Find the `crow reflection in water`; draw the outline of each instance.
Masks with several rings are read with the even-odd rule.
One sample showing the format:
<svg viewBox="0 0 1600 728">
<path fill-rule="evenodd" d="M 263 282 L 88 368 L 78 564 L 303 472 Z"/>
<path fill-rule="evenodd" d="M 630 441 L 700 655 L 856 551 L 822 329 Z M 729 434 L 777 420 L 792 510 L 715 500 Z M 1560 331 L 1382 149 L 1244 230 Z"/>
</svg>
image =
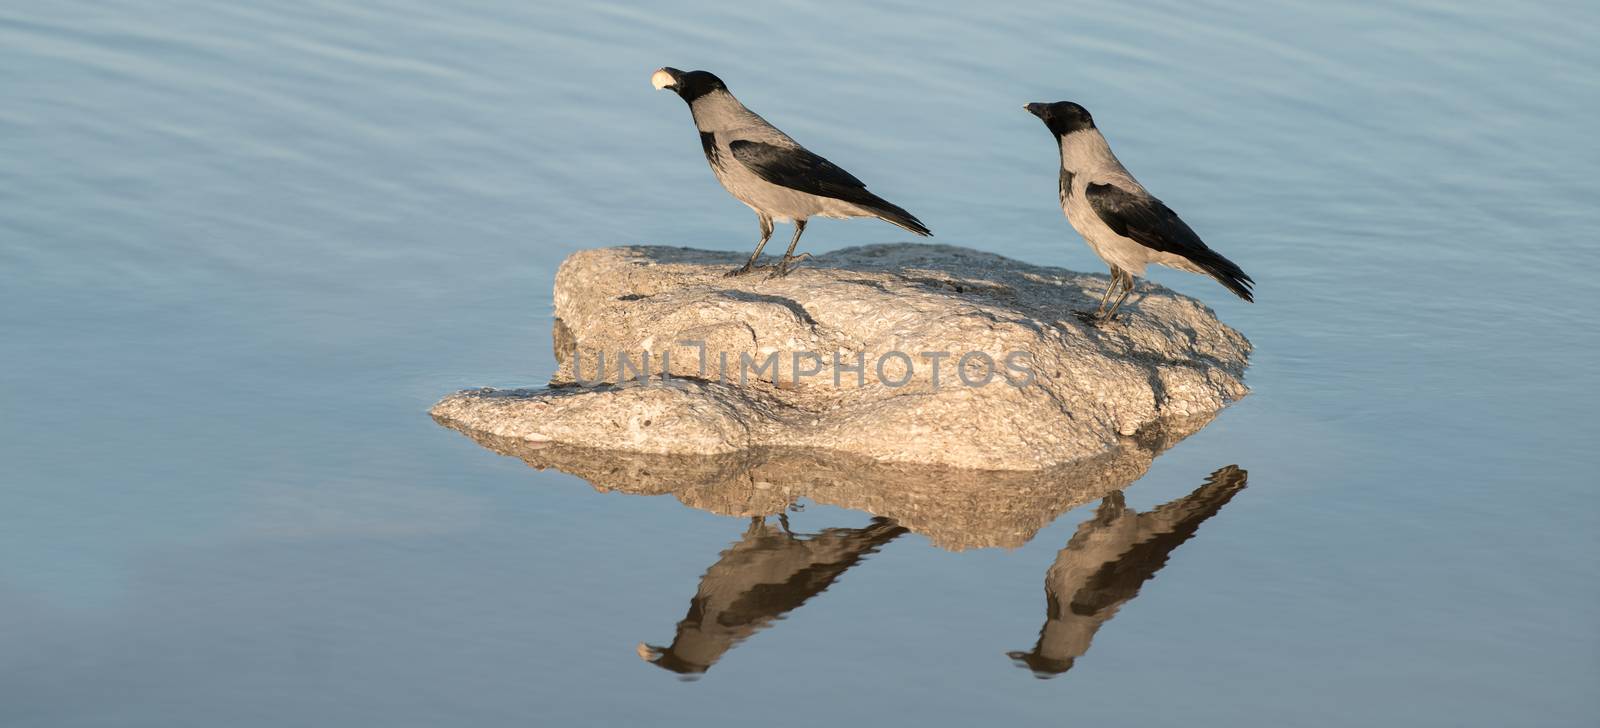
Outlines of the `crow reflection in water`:
<svg viewBox="0 0 1600 728">
<path fill-rule="evenodd" d="M 1121 490 L 1105 498 L 1092 518 L 1081 525 L 1046 573 L 1047 618 L 1032 652 L 1012 651 L 1007 655 L 1042 679 L 1066 672 L 1086 652 L 1095 633 L 1165 565 L 1171 552 L 1194 535 L 1201 524 L 1212 516 L 1246 486 L 1247 472 L 1231 465 L 1213 472 L 1202 486 L 1186 496 L 1140 514 L 1127 508 Z"/>
<path fill-rule="evenodd" d="M 641 643 L 637 649 L 640 657 L 664 669 L 690 676 L 706 672 L 727 650 L 828 588 L 844 572 L 908 530 L 886 518 L 875 518 L 863 528 L 831 528 L 810 536 L 792 534 L 785 523 L 776 528 L 760 517 L 753 519 L 742 539 L 723 551 L 720 559 L 707 570 L 670 646 L 662 647 Z"/>
</svg>

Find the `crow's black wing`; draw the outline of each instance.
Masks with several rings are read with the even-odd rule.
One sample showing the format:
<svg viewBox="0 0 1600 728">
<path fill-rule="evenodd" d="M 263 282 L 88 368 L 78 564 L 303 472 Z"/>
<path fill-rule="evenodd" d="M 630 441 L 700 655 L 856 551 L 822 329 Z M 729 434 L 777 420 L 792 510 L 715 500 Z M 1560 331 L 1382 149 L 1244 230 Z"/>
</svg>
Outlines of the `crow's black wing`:
<svg viewBox="0 0 1600 728">
<path fill-rule="evenodd" d="M 1092 183 L 1087 186 L 1086 197 L 1091 207 L 1105 224 L 1118 234 L 1132 239 L 1149 248 L 1186 257 L 1209 250 L 1200 237 L 1169 208 L 1159 200 L 1149 196 L 1142 196 L 1109 184 Z"/>
<path fill-rule="evenodd" d="M 805 193 L 852 203 L 869 211 L 885 221 L 922 236 L 930 235 L 931 231 L 910 213 L 868 191 L 862 182 L 835 164 L 801 147 L 788 147 L 746 140 L 736 140 L 729 143 L 732 157 L 769 183 Z"/>
<path fill-rule="evenodd" d="M 1158 199 L 1147 195 L 1139 195 L 1109 184 L 1090 183 L 1086 191 L 1087 200 L 1099 218 L 1113 231 L 1153 250 L 1177 255 L 1190 261 L 1245 300 L 1253 300 L 1251 289 L 1254 281 L 1235 264 L 1209 248 L 1195 232 L 1174 212 Z"/>
<path fill-rule="evenodd" d="M 801 147 L 787 147 L 746 140 L 731 141 L 729 147 L 734 158 L 766 181 L 773 184 L 815 195 L 855 202 L 867 202 L 870 195 L 861 181 L 831 162 Z"/>
</svg>

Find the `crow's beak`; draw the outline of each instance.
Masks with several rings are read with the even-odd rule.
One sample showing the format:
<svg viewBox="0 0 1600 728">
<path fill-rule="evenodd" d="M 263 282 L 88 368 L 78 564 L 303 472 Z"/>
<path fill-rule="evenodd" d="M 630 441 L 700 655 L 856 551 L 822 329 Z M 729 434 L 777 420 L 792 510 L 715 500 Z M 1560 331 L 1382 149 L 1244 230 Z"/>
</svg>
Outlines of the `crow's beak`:
<svg viewBox="0 0 1600 728">
<path fill-rule="evenodd" d="M 662 657 L 663 649 L 642 642 L 636 647 L 636 652 L 641 659 L 647 662 L 654 662 Z"/>
<path fill-rule="evenodd" d="M 1042 103 L 1026 103 L 1023 108 L 1030 113 L 1039 117 L 1047 105 Z"/>
<path fill-rule="evenodd" d="M 651 79 L 652 86 L 657 90 L 668 89 L 676 89 L 679 78 L 682 72 L 677 69 L 669 67 L 664 67 L 657 70 L 652 74 Z"/>
</svg>

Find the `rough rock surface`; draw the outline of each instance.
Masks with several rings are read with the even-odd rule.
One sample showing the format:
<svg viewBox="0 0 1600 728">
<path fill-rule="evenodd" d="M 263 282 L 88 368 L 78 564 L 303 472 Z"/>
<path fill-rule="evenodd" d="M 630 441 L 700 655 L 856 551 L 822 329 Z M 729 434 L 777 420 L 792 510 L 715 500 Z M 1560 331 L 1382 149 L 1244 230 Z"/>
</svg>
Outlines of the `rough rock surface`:
<svg viewBox="0 0 1600 728">
<path fill-rule="evenodd" d="M 562 264 L 555 285 L 556 347 L 560 368 L 546 390 L 469 390 L 448 396 L 433 408 L 434 417 L 457 429 L 511 440 L 670 455 L 713 455 L 768 448 L 842 452 L 871 460 L 993 470 L 1039 470 L 1111 453 L 1131 435 L 1159 427 L 1162 421 L 1208 415 L 1244 396 L 1249 342 L 1198 301 L 1143 282 L 1114 322 L 1090 326 L 1073 313 L 1095 308 L 1108 277 L 1035 266 L 968 249 L 947 246 L 895 244 L 851 248 L 817 257 L 786 278 L 722 276 L 742 258 L 736 253 L 660 247 L 619 247 L 577 252 Z M 946 352 L 934 381 L 934 358 L 926 352 Z M 835 368 L 834 358 L 849 368 L 864 361 L 863 373 Z M 654 373 L 640 382 L 638 370 Z"/>
</svg>

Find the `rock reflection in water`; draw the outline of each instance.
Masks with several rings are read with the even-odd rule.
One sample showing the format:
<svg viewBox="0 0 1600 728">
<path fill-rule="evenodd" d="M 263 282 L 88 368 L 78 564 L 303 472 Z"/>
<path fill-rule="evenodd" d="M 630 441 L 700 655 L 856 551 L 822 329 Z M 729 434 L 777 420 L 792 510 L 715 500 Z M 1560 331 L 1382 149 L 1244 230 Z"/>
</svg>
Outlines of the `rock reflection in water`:
<svg viewBox="0 0 1600 728">
<path fill-rule="evenodd" d="M 888 519 L 876 518 L 864 528 L 832 528 L 810 535 L 790 533 L 786 517 L 775 527 L 764 517 L 755 517 L 743 537 L 723 552 L 717 562 L 708 568 L 670 645 L 663 647 L 641 643 L 638 649 L 640 657 L 662 668 L 688 676 L 706 672 L 727 650 L 827 589 L 841 574 L 867 556 L 907 531 Z"/>
<path fill-rule="evenodd" d="M 1140 514 L 1126 507 L 1121 491 L 1106 496 L 1092 518 L 1082 523 L 1046 573 L 1045 584 L 1047 617 L 1033 650 L 1007 653 L 1020 665 L 1032 670 L 1037 677 L 1046 678 L 1066 672 L 1087 651 L 1096 632 L 1165 565 L 1172 551 L 1195 534 L 1200 525 L 1212 516 L 1246 486 L 1247 472 L 1231 465 L 1215 471 L 1202 486 L 1186 496 Z"/>
<path fill-rule="evenodd" d="M 1161 427 L 1125 440 L 1113 453 L 1040 471 L 983 471 L 881 462 L 837 452 L 765 449 L 710 456 L 667 455 L 594 449 L 505 438 L 465 429 L 461 431 L 489 450 L 518 458 L 538 469 L 554 468 L 585 479 L 598 491 L 647 495 L 670 494 L 688 506 L 722 515 L 757 516 L 780 513 L 799 498 L 888 518 L 948 550 L 990 547 L 1019 548 L 1061 513 L 1121 489 L 1143 476 L 1157 455 L 1209 423 L 1211 415 L 1165 421 Z"/>
<path fill-rule="evenodd" d="M 603 450 L 504 438 L 462 428 L 462 432 L 493 452 L 516 457 L 538 469 L 554 468 L 587 480 L 597 491 L 650 495 L 670 494 L 686 505 L 718 514 L 751 518 L 748 530 L 707 569 L 670 645 L 639 644 L 640 658 L 689 678 L 705 673 L 730 649 L 830 587 L 847 570 L 905 532 L 914 532 L 947 550 L 1022 546 L 1064 511 L 1103 498 L 1094 516 L 1080 527 L 1046 573 L 1047 619 L 1033 650 L 1007 654 L 1042 678 L 1066 672 L 1087 649 L 1096 631 L 1164 565 L 1170 553 L 1245 486 L 1246 472 L 1234 466 L 1223 467 L 1190 495 L 1141 514 L 1126 508 L 1121 490 L 1144 475 L 1157 455 L 1209 423 L 1210 415 L 1162 422 L 1162 426 L 1127 439 L 1110 454 L 1041 471 L 980 471 L 881 462 L 837 452 L 763 449 L 700 457 Z M 790 533 L 785 512 L 800 499 L 869 513 L 874 519 L 863 528 L 830 528 L 811 535 Z"/>
</svg>

